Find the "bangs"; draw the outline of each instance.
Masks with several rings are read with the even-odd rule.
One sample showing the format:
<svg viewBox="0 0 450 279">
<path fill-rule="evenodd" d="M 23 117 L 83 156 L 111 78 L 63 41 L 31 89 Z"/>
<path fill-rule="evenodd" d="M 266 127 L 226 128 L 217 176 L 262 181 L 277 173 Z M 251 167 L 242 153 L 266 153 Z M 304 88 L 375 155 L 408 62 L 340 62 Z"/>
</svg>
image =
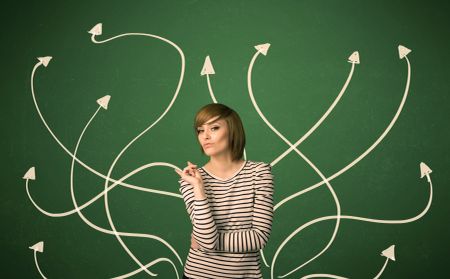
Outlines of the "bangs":
<svg viewBox="0 0 450 279">
<path fill-rule="evenodd" d="M 196 114 L 194 120 L 193 130 L 196 137 L 199 135 L 197 128 L 201 126 L 212 119 L 217 118 L 216 120 L 223 119 L 226 121 L 228 129 L 228 141 L 233 160 L 239 160 L 243 155 L 246 141 L 245 134 L 242 122 L 238 114 L 232 109 L 225 105 L 218 103 L 212 103 L 202 107 Z M 200 144 L 200 150 L 203 155 L 204 153 L 203 148 Z"/>
</svg>

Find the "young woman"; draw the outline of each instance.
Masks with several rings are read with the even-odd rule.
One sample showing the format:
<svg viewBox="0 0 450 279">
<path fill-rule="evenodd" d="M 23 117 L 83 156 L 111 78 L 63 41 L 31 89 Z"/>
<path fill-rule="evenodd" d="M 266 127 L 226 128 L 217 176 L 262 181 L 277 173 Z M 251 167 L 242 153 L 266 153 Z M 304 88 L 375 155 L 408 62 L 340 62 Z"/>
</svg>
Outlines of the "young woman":
<svg viewBox="0 0 450 279">
<path fill-rule="evenodd" d="M 183 196 L 187 211 L 193 226 L 193 231 L 191 235 L 191 245 L 184 269 L 184 278 L 200 278 L 204 279 L 219 278 L 262 278 L 259 250 L 265 247 L 271 233 L 273 214 L 273 198 L 274 188 L 273 177 L 270 164 L 242 159 L 245 145 L 245 135 L 242 123 L 237 113 L 226 105 L 214 103 L 202 107 L 195 116 L 194 127 L 202 152 L 209 157 L 209 161 L 200 168 L 188 161 L 188 165 L 182 171 L 176 170 L 180 177 L 180 191 Z"/>
</svg>

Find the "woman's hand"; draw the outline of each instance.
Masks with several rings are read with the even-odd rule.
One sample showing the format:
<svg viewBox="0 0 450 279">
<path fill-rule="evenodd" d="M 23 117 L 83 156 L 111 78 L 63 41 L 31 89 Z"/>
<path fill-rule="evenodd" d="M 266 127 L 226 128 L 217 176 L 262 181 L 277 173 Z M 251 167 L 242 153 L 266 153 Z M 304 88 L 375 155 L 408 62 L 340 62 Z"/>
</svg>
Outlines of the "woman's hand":
<svg viewBox="0 0 450 279">
<path fill-rule="evenodd" d="M 194 189 L 194 193 L 197 198 L 202 199 L 206 198 L 204 191 L 204 187 L 202 178 L 198 170 L 197 169 L 197 165 L 191 163 L 191 162 L 187 161 L 188 165 L 188 166 L 184 168 L 182 172 L 176 169 L 175 170 L 180 176 L 184 180 L 192 185 Z"/>
<path fill-rule="evenodd" d="M 196 241 L 192 233 L 191 234 L 191 248 L 195 249 L 199 249 L 200 247 L 200 246 Z"/>
<path fill-rule="evenodd" d="M 194 186 L 197 185 L 202 185 L 203 183 L 202 177 L 197 169 L 197 165 L 190 163 L 192 162 L 187 161 L 188 165 L 188 166 L 184 168 L 182 172 L 176 169 L 175 170 L 180 176 L 182 178 L 187 182 Z"/>
</svg>

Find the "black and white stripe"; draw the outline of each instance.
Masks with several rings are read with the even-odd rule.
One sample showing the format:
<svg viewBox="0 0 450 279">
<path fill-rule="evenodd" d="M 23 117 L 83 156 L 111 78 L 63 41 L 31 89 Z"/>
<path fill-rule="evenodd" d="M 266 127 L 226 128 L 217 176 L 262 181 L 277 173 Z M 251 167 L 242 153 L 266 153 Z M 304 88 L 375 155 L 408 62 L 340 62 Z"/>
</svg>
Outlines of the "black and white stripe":
<svg viewBox="0 0 450 279">
<path fill-rule="evenodd" d="M 206 198 L 201 200 L 195 200 L 192 185 L 182 179 L 179 180 L 181 192 L 191 221 L 193 225 L 193 234 L 201 249 L 190 249 L 186 262 L 184 272 L 188 277 L 195 278 L 261 278 L 259 250 L 265 247 L 269 239 L 271 231 L 273 216 L 273 198 L 274 188 L 273 177 L 270 164 L 262 162 L 246 161 L 242 169 L 230 179 L 222 180 L 207 172 L 202 168 L 198 168 L 204 183 Z"/>
</svg>

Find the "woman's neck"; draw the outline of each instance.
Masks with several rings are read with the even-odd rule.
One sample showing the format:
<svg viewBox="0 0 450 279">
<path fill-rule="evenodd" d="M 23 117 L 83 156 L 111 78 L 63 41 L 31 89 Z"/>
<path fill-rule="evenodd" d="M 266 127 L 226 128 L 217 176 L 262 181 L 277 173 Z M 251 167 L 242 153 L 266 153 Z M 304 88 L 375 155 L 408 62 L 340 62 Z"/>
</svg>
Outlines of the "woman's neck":
<svg viewBox="0 0 450 279">
<path fill-rule="evenodd" d="M 240 159 L 240 160 L 233 161 L 231 157 L 232 156 L 223 156 L 221 157 L 210 157 L 210 161 L 203 167 L 205 167 L 210 171 L 220 176 L 220 174 L 225 175 L 233 173 L 242 166 L 244 160 Z"/>
</svg>

